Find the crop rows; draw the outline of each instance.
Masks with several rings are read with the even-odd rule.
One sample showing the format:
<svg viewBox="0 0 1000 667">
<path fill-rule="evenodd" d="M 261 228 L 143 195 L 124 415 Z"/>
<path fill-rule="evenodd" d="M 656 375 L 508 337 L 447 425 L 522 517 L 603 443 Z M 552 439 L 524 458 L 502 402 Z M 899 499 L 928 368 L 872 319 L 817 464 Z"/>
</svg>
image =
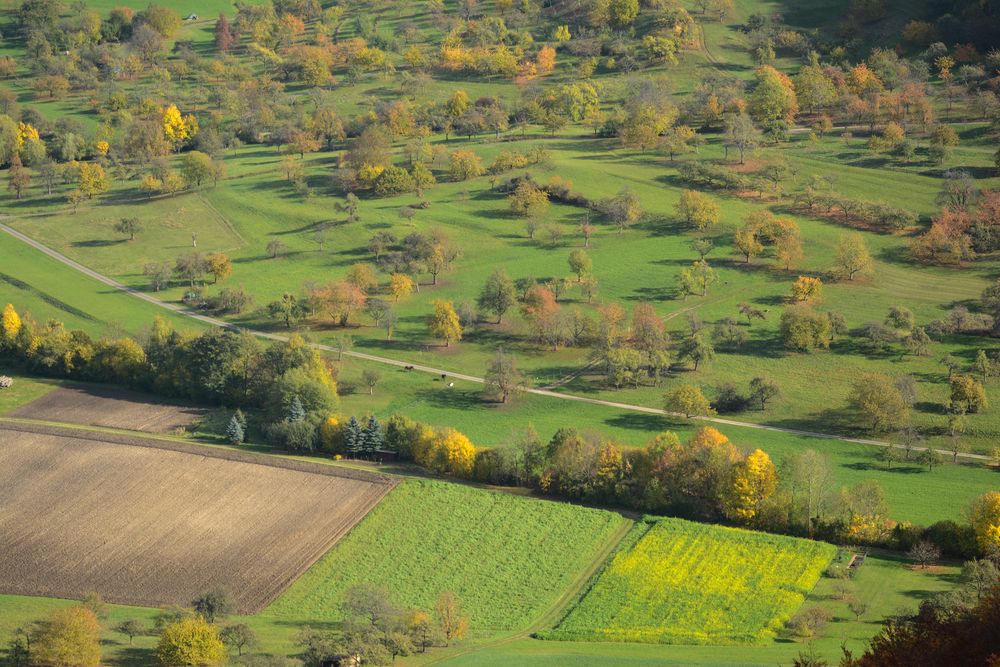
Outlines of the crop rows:
<svg viewBox="0 0 1000 667">
<path fill-rule="evenodd" d="M 773 637 L 777 628 L 797 610 L 831 559 L 835 548 L 824 543 L 667 519 L 655 521 L 633 547 L 619 552 L 582 600 L 555 630 L 545 634 L 551 639 L 703 644 L 759 643 Z"/>
</svg>

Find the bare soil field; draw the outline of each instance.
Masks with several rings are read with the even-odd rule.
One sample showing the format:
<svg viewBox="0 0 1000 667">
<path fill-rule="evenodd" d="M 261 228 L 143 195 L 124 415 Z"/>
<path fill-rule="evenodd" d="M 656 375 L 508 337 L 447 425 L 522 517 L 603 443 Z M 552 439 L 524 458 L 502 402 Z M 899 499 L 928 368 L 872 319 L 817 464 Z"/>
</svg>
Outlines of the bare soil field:
<svg viewBox="0 0 1000 667">
<path fill-rule="evenodd" d="M 252 613 L 262 609 L 319 558 L 395 485 L 391 479 L 366 473 L 242 453 L 79 432 L 0 424 L 0 593 L 76 598 L 94 590 L 111 602 L 142 605 L 188 604 L 199 594 L 219 587 L 230 592 L 241 612 Z"/>
<path fill-rule="evenodd" d="M 188 426 L 205 415 L 205 409 L 161 402 L 146 395 L 119 389 L 118 388 L 87 387 L 61 387 L 30 403 L 11 412 L 8 416 L 112 428 L 116 428 L 155 433 L 164 433 Z"/>
</svg>

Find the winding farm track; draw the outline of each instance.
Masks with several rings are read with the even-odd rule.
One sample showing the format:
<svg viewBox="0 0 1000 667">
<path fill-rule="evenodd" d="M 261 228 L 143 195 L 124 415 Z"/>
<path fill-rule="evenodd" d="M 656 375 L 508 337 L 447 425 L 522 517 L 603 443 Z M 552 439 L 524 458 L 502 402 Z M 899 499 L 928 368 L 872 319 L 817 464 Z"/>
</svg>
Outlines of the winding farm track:
<svg viewBox="0 0 1000 667">
<path fill-rule="evenodd" d="M 246 331 L 260 338 L 278 341 L 287 341 L 287 336 L 242 328 L 223 320 L 192 311 L 182 306 L 161 299 L 126 285 L 93 270 L 1 222 L 0 230 L 67 266 L 103 284 L 159 307 L 208 325 L 238 331 Z M 709 416 L 700 416 L 693 419 L 716 424 L 754 429 L 819 439 L 823 439 L 882 447 L 892 447 L 903 449 L 903 445 L 872 439 L 847 437 L 834 434 L 781 427 Z M 310 343 L 314 348 L 363 360 L 480 384 L 484 383 L 484 378 L 352 350 L 340 351 L 331 346 L 318 343 Z M 662 416 L 683 416 L 656 408 L 558 392 L 543 388 L 527 388 L 526 393 L 579 403 Z M 970 460 L 987 461 L 991 458 L 980 454 L 960 453 L 960 457 Z M 936 450 L 943 455 L 951 455 L 952 451 Z M 10 219 L 14 216 L 0 216 L 0 220 Z M 922 451 L 927 448 L 914 447 L 913 451 Z"/>
</svg>

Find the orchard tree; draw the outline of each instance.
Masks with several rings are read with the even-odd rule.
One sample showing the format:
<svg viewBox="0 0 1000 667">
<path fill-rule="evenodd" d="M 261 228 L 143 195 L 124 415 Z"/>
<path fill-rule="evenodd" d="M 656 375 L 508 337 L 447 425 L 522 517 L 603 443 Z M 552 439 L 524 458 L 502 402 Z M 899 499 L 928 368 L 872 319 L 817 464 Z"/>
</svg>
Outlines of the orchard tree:
<svg viewBox="0 0 1000 667">
<path fill-rule="evenodd" d="M 362 380 L 365 386 L 369 387 L 369 394 L 373 396 L 375 387 L 381 378 L 381 374 L 377 370 L 371 369 L 365 369 L 362 373 Z"/>
<path fill-rule="evenodd" d="M 127 217 L 119 219 L 114 228 L 116 232 L 124 235 L 128 235 L 130 241 L 135 239 L 136 233 L 141 230 L 141 224 L 138 218 L 132 217 Z"/>
<path fill-rule="evenodd" d="M 700 331 L 690 336 L 683 341 L 680 346 L 679 353 L 680 358 L 692 361 L 694 365 L 694 371 L 697 371 L 701 362 L 712 360 L 715 356 L 715 351 L 710 341 Z"/>
<path fill-rule="evenodd" d="M 504 314 L 517 303 L 517 293 L 515 285 L 504 269 L 500 268 L 495 270 L 488 279 L 478 298 L 477 303 L 482 311 L 493 314 L 497 316 L 496 324 L 501 323 Z"/>
<path fill-rule="evenodd" d="M 601 201 L 598 206 L 601 211 L 612 223 L 616 225 L 620 234 L 637 222 L 643 214 L 643 209 L 640 201 L 635 192 L 628 188 L 623 188 L 616 196 Z"/>
<path fill-rule="evenodd" d="M 685 221 L 687 225 L 700 231 L 717 224 L 720 219 L 720 207 L 711 197 L 695 190 L 685 190 L 681 195 L 677 208 L 678 217 Z"/>
<path fill-rule="evenodd" d="M 591 273 L 593 266 L 592 260 L 584 250 L 580 249 L 575 249 L 570 254 L 568 258 L 569 266 L 571 270 L 577 277 L 577 283 L 582 282 L 583 278 Z"/>
<path fill-rule="evenodd" d="M 736 231 L 733 238 L 733 245 L 735 250 L 746 259 L 745 261 L 748 265 L 752 259 L 764 251 L 764 247 L 760 237 L 760 230 L 758 225 L 754 222 L 748 219 L 745 223 L 743 227 Z"/>
<path fill-rule="evenodd" d="M 762 65 L 755 71 L 755 86 L 747 101 L 747 107 L 752 119 L 764 125 L 781 120 L 791 123 L 798 111 L 798 104 L 793 83 L 787 76 L 769 65 Z"/>
<path fill-rule="evenodd" d="M 740 164 L 744 164 L 746 153 L 755 149 L 760 144 L 762 137 L 760 130 L 755 126 L 753 121 L 748 115 L 741 113 L 727 121 L 726 132 L 726 145 L 735 147 L 740 154 Z"/>
<path fill-rule="evenodd" d="M 874 372 L 869 372 L 861 375 L 853 384 L 848 403 L 855 409 L 871 431 L 878 433 L 897 429 L 906 422 L 909 414 L 909 406 L 893 379 L 885 374 Z"/>
<path fill-rule="evenodd" d="M 697 386 L 691 385 L 682 385 L 676 389 L 666 394 L 664 398 L 664 411 L 682 414 L 685 418 L 689 419 L 695 416 L 707 416 L 715 413 L 708 400 Z"/>
<path fill-rule="evenodd" d="M 115 626 L 115 630 L 129 638 L 129 644 L 132 645 L 134 637 L 144 634 L 146 630 L 145 626 L 139 621 L 133 618 L 129 618 L 122 621 Z"/>
<path fill-rule="evenodd" d="M 509 206 L 515 214 L 525 218 L 538 219 L 542 218 L 549 209 L 549 195 L 538 187 L 534 182 L 528 179 L 522 179 L 508 198 Z"/>
<path fill-rule="evenodd" d="M 207 267 L 207 271 L 213 275 L 213 282 L 216 283 L 226 280 L 232 273 L 232 263 L 229 257 L 225 253 L 219 252 L 211 253 L 206 256 Z"/>
<path fill-rule="evenodd" d="M 872 274 L 874 270 L 874 263 L 867 245 L 860 233 L 855 232 L 842 235 L 838 241 L 835 251 L 835 261 L 834 272 L 838 275 L 853 281 L 857 276 L 864 277 Z"/>
<path fill-rule="evenodd" d="M 451 301 L 442 300 L 433 300 L 432 305 L 434 310 L 428 319 L 428 325 L 429 333 L 434 337 L 444 340 L 447 348 L 452 342 L 462 340 L 462 329 L 459 318 Z"/>
<path fill-rule="evenodd" d="M 708 288 L 718 280 L 714 270 L 704 259 L 700 259 L 693 262 L 691 266 L 683 270 L 680 275 L 680 289 L 682 294 L 685 298 L 690 294 L 699 294 L 702 296 L 707 296 Z"/>
<path fill-rule="evenodd" d="M 10 166 L 8 170 L 8 189 L 15 192 L 16 199 L 20 200 L 24 191 L 28 188 L 31 179 L 27 169 L 23 166 L 20 156 L 15 154 L 10 161 Z"/>
<path fill-rule="evenodd" d="M 199 187 L 204 183 L 210 180 L 214 182 L 218 180 L 217 172 L 220 168 L 216 163 L 208 154 L 196 150 L 185 153 L 181 167 L 181 172 L 186 182 L 190 185 L 195 187 Z"/>
<path fill-rule="evenodd" d="M 243 623 L 227 625 L 219 632 L 219 637 L 224 645 L 237 650 L 238 656 L 242 656 L 242 651 L 246 648 L 251 648 L 257 644 L 257 635 L 251 627 Z"/>
<path fill-rule="evenodd" d="M 754 377 L 750 382 L 749 388 L 750 390 L 749 400 L 759 403 L 761 411 L 765 410 L 767 402 L 780 396 L 780 387 L 773 381 L 764 377 Z"/>
<path fill-rule="evenodd" d="M 514 358 L 504 353 L 501 348 L 496 354 L 487 369 L 484 379 L 484 393 L 488 399 L 506 404 L 518 393 L 527 386 L 526 378 L 518 369 Z"/>
<path fill-rule="evenodd" d="M 414 280 L 409 276 L 402 273 L 395 273 L 390 277 L 389 286 L 389 291 L 397 303 L 402 298 L 409 297 L 414 290 Z"/>
<path fill-rule="evenodd" d="M 300 303 L 296 296 L 286 292 L 281 299 L 270 302 L 267 306 L 267 311 L 270 316 L 276 319 L 283 321 L 286 327 L 290 329 L 293 323 L 297 322 L 301 318 L 305 316 L 306 312 L 304 304 Z"/>
</svg>

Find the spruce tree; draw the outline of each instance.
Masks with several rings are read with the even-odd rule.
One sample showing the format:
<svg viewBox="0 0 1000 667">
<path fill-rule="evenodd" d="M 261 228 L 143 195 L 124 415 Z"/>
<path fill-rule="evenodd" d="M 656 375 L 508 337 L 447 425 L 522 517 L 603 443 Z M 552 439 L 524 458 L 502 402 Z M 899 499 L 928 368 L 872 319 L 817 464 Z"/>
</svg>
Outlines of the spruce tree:
<svg viewBox="0 0 1000 667">
<path fill-rule="evenodd" d="M 384 435 L 380 424 L 375 416 L 371 416 L 363 432 L 363 451 L 368 456 L 373 456 L 376 450 L 382 448 L 384 444 Z"/>
<path fill-rule="evenodd" d="M 295 395 L 292 400 L 289 407 L 287 420 L 290 422 L 300 422 L 305 420 L 306 413 L 303 405 L 298 395 Z"/>
<path fill-rule="evenodd" d="M 238 417 L 238 415 L 234 415 L 231 419 L 228 425 L 225 433 L 228 440 L 231 444 L 237 445 L 243 442 L 245 435 L 245 430 Z"/>
<path fill-rule="evenodd" d="M 350 456 L 355 456 L 361 451 L 363 444 L 363 436 L 362 429 L 357 419 L 352 415 L 348 421 L 344 430 L 345 450 Z"/>
</svg>

